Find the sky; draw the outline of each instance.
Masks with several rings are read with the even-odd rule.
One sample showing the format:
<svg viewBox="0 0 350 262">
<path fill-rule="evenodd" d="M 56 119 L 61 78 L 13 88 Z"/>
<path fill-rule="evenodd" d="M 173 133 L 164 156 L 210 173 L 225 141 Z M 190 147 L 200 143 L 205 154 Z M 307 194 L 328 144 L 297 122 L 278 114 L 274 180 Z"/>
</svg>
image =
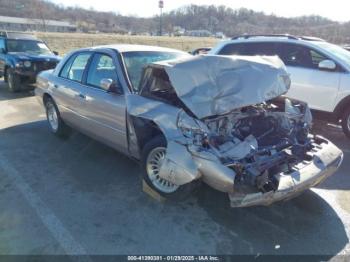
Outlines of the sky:
<svg viewBox="0 0 350 262">
<path fill-rule="evenodd" d="M 257 11 L 262 11 L 268 14 L 274 14 L 278 16 L 291 17 L 306 15 L 320 15 L 329 18 L 333 20 L 342 22 L 350 20 L 349 8 L 345 0 L 319 1 L 321 0 L 294 0 L 290 1 L 280 0 L 210 0 L 164 0 L 164 12 L 170 11 L 179 7 L 190 4 L 205 5 L 209 5 L 213 4 L 218 5 L 224 5 L 235 9 L 243 7 Z M 93 8 L 100 11 L 111 11 L 119 13 L 123 15 L 133 15 L 141 17 L 149 17 L 159 13 L 158 4 L 158 0 L 75 0 L 51 0 L 49 1 L 68 6 L 78 6 L 86 8 Z"/>
</svg>

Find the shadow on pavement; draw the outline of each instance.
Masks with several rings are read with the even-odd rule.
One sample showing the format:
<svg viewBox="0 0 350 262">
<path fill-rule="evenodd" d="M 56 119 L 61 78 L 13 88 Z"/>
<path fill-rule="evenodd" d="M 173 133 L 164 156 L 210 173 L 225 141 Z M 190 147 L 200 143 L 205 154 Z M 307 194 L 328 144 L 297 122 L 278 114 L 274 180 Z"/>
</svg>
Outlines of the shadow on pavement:
<svg viewBox="0 0 350 262">
<path fill-rule="evenodd" d="M 4 82 L 3 77 L 0 81 L 0 101 L 10 100 L 15 99 L 28 97 L 34 95 L 34 91 L 32 90 L 24 90 L 19 92 L 13 93 L 11 93 L 8 89 L 7 83 Z"/>
<path fill-rule="evenodd" d="M 339 147 L 343 151 L 344 155 L 344 159 L 342 164 L 338 171 L 332 176 L 319 185 L 318 188 L 328 189 L 345 190 L 350 190 L 350 178 L 348 170 L 350 170 L 350 139 L 347 138 L 342 131 L 341 127 L 336 126 L 332 125 L 328 125 L 326 122 L 320 121 L 314 121 L 313 133 L 321 135 L 327 138 Z"/>
<path fill-rule="evenodd" d="M 342 222 L 331 206 L 315 193 L 309 190 L 298 197 L 285 202 L 276 203 L 268 207 L 254 207 L 233 209 L 229 207 L 227 196 L 208 187 L 205 186 L 197 193 L 199 206 L 203 208 L 214 221 L 223 226 L 229 231 L 233 232 L 250 244 L 255 253 L 280 255 L 289 254 L 316 255 L 327 255 L 326 260 L 334 256 L 346 246 L 348 239 Z M 227 246 L 221 246 L 218 253 L 224 253 L 231 247 Z M 247 251 L 243 249 L 239 250 L 240 246 L 236 246 L 238 255 Z"/>
<path fill-rule="evenodd" d="M 227 196 L 204 185 L 190 200 L 179 203 L 153 203 L 141 191 L 138 165 L 126 157 L 103 145 L 85 136 L 75 132 L 66 140 L 59 139 L 50 134 L 44 120 L 0 130 L 0 149 L 7 159 L 11 159 L 11 164 L 29 180 L 32 187 L 36 188 L 47 204 L 59 214 L 61 221 L 75 225 L 72 219 L 80 220 L 77 231 L 80 235 L 87 230 L 91 231 L 93 236 L 92 242 L 95 243 L 101 232 L 105 232 L 105 237 L 111 241 L 117 241 L 114 247 L 121 246 L 125 254 L 139 243 L 133 239 L 141 239 L 139 250 L 157 251 L 162 250 L 176 250 L 180 253 L 190 252 L 197 244 L 194 240 L 183 238 L 186 236 L 200 234 L 200 240 L 216 243 L 216 254 L 308 254 L 325 255 L 330 258 L 342 250 L 348 242 L 343 223 L 330 205 L 315 193 L 309 190 L 299 197 L 286 202 L 277 203 L 269 207 L 258 207 L 235 209 L 230 208 Z M 124 232 L 118 222 L 129 228 L 128 236 Z M 168 237 L 160 239 L 156 232 L 163 232 Z M 90 220 L 94 221 L 93 225 L 82 225 Z M 172 229 L 178 233 L 172 235 L 167 230 Z M 159 246 L 155 248 L 156 241 Z M 203 212 L 208 215 L 203 217 Z M 185 235 L 183 228 L 187 230 Z"/>
</svg>

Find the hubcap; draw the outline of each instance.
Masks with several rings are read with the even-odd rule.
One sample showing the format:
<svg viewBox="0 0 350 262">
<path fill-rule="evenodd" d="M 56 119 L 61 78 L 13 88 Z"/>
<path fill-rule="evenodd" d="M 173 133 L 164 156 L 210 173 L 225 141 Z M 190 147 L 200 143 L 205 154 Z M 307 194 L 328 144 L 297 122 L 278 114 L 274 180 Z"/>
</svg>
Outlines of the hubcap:
<svg viewBox="0 0 350 262">
<path fill-rule="evenodd" d="M 166 152 L 166 148 L 162 147 L 157 147 L 150 152 L 147 158 L 146 167 L 147 174 L 150 180 L 154 186 L 156 188 L 160 191 L 166 193 L 172 193 L 174 192 L 180 187 L 164 179 L 159 176 L 159 172 L 162 164 L 165 158 Z"/>
<path fill-rule="evenodd" d="M 51 102 L 48 102 L 47 105 L 47 115 L 48 121 L 53 131 L 57 131 L 58 127 L 58 118 L 56 110 L 54 106 Z"/>
</svg>

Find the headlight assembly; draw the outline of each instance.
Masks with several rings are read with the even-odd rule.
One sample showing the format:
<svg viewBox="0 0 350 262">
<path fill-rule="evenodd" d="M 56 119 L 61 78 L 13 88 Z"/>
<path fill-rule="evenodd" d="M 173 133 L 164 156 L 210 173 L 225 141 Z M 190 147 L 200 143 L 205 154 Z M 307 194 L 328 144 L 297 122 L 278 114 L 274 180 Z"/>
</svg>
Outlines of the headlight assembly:
<svg viewBox="0 0 350 262">
<path fill-rule="evenodd" d="M 202 144 L 202 140 L 207 137 L 207 135 L 209 131 L 205 124 L 204 124 L 200 121 L 187 115 L 183 110 L 179 115 L 178 122 L 177 126 L 181 131 L 185 137 L 193 139 L 194 143 L 197 144 Z"/>
<path fill-rule="evenodd" d="M 20 68 L 24 66 L 23 61 L 20 61 L 16 63 L 15 66 L 15 67 Z"/>
<path fill-rule="evenodd" d="M 30 68 L 32 64 L 30 61 L 20 61 L 16 63 L 15 66 L 17 68 L 21 68 L 25 67 L 26 68 Z"/>
<path fill-rule="evenodd" d="M 23 66 L 27 68 L 31 67 L 31 62 L 29 61 L 24 61 L 23 65 L 25 65 Z"/>
</svg>

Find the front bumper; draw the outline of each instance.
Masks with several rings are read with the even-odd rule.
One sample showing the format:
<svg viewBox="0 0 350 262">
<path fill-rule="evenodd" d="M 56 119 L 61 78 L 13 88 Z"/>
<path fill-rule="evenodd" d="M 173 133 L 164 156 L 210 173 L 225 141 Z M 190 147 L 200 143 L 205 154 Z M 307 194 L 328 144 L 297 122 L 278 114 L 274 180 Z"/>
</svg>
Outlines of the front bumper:
<svg viewBox="0 0 350 262">
<path fill-rule="evenodd" d="M 35 83 L 37 75 L 41 72 L 47 70 L 53 69 L 56 67 L 57 63 L 53 62 L 37 62 L 35 63 L 31 63 L 33 64 L 29 67 L 28 68 L 24 67 L 16 67 L 15 69 L 15 73 L 21 77 L 26 79 L 26 80 L 30 82 Z"/>
<path fill-rule="evenodd" d="M 312 160 L 308 163 L 301 163 L 294 167 L 294 171 L 290 174 L 279 175 L 279 185 L 277 190 L 264 193 L 259 192 L 257 193 L 245 194 L 233 192 L 234 193 L 229 193 L 231 207 L 244 207 L 260 205 L 269 205 L 275 202 L 292 198 L 298 195 L 307 189 L 317 185 L 323 181 L 337 170 L 341 164 L 343 159 L 343 154 L 341 150 L 328 140 L 325 140 L 326 142 L 316 146 L 312 152 L 313 156 Z"/>
<path fill-rule="evenodd" d="M 23 81 L 25 81 L 30 83 L 34 83 L 36 82 L 36 78 L 40 71 L 34 71 L 30 69 L 20 68 L 16 68 L 14 72 L 15 72 L 15 74 L 22 78 L 20 79 Z"/>
</svg>

